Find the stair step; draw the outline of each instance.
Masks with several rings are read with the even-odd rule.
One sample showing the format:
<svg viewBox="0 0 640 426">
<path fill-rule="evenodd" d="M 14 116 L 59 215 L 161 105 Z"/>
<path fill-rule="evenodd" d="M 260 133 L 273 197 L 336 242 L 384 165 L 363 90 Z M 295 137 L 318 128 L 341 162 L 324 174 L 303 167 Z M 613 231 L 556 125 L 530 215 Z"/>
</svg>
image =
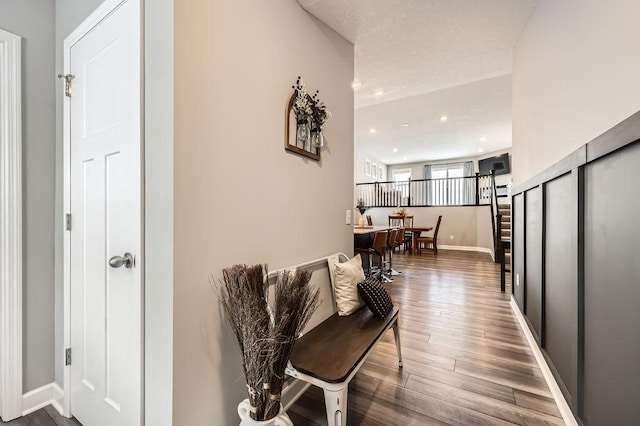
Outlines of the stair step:
<svg viewBox="0 0 640 426">
<path fill-rule="evenodd" d="M 510 229 L 510 223 L 506 223 L 502 222 L 501 224 L 501 228 L 504 229 Z"/>
</svg>

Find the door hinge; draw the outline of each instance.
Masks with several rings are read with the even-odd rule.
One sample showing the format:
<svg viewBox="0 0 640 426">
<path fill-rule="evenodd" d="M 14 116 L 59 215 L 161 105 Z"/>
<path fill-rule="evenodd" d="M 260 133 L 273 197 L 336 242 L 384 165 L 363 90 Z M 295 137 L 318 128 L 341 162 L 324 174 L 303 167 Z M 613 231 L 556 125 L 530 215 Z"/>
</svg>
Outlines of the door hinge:
<svg viewBox="0 0 640 426">
<path fill-rule="evenodd" d="M 71 229 L 71 214 L 65 214 L 65 230 L 70 231 Z"/>
<path fill-rule="evenodd" d="M 71 348 L 66 348 L 65 351 L 65 366 L 67 366 L 71 365 Z"/>
<path fill-rule="evenodd" d="M 70 74 L 58 74 L 58 78 L 64 78 L 65 82 L 65 94 L 67 97 L 71 97 L 72 89 L 71 85 L 71 81 L 75 78 L 75 76 Z"/>
</svg>

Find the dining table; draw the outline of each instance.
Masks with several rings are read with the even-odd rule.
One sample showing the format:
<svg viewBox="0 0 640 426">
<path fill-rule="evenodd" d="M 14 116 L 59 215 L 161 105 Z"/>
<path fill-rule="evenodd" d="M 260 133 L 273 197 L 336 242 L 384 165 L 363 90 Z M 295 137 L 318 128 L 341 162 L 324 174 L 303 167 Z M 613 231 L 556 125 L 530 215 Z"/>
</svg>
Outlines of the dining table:
<svg viewBox="0 0 640 426">
<path fill-rule="evenodd" d="M 417 238 L 419 238 L 421 233 L 424 232 L 428 232 L 434 229 L 432 228 L 434 227 L 405 227 L 405 232 L 411 232 L 412 234 L 412 248 L 411 253 L 415 254 L 416 252 L 417 254 Z"/>
</svg>

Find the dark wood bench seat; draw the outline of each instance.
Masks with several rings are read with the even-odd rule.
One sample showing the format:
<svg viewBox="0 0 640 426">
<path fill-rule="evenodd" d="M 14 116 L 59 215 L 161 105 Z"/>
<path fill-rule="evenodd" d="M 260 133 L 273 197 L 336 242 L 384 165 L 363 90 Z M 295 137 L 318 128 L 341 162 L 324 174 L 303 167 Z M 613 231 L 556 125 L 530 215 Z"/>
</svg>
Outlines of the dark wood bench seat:
<svg viewBox="0 0 640 426">
<path fill-rule="evenodd" d="M 366 305 L 352 315 L 342 317 L 334 314 L 301 337 L 296 343 L 289 362 L 298 371 L 329 383 L 337 383 L 344 382 L 371 350 L 382 336 L 397 319 L 399 308 L 394 308 L 384 321 L 374 317 Z"/>
</svg>

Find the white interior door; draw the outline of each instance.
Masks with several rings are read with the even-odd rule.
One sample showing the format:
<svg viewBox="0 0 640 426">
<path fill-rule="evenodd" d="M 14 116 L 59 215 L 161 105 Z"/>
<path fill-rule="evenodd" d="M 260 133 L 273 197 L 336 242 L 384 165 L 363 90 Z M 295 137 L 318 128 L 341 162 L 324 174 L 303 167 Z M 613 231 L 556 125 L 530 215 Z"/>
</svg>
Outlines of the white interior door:
<svg viewBox="0 0 640 426">
<path fill-rule="evenodd" d="M 106 17 L 93 26 L 69 48 L 69 73 L 73 75 L 70 103 L 70 128 L 71 266 L 71 413 L 85 426 L 132 426 L 141 424 L 142 342 L 141 227 L 141 144 L 140 9 L 139 0 L 125 0 Z"/>
</svg>

